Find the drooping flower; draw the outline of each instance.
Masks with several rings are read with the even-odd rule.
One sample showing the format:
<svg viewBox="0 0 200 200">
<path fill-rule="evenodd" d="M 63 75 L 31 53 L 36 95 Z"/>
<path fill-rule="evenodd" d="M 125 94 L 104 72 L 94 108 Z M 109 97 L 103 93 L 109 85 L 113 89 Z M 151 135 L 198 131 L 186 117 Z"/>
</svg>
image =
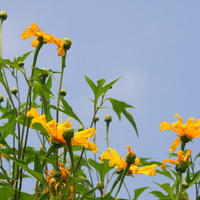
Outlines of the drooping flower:
<svg viewBox="0 0 200 200">
<path fill-rule="evenodd" d="M 67 200 L 72 198 L 74 192 L 74 188 L 72 186 L 68 185 L 67 180 L 69 178 L 67 177 L 71 175 L 70 171 L 64 167 L 62 163 L 59 163 L 59 171 L 52 170 L 50 169 L 46 171 L 46 180 L 49 186 L 49 187 L 53 189 L 55 197 L 56 196 L 58 196 L 58 191 L 60 184 L 61 183 L 62 183 L 62 187 L 64 187 L 64 191 L 68 191 L 69 194 Z M 51 191 L 48 187 L 43 193 L 51 193 Z"/>
<path fill-rule="evenodd" d="M 52 120 L 48 122 L 46 120 L 46 116 L 44 115 L 40 115 L 36 109 L 35 108 L 31 108 L 31 109 L 27 114 L 28 117 L 33 117 L 32 121 L 31 122 L 31 126 L 33 129 L 33 125 L 36 123 L 37 123 L 41 124 L 48 134 L 50 136 L 49 141 L 53 142 L 54 143 L 61 144 L 66 147 L 67 147 L 66 141 L 63 136 L 64 130 L 67 128 L 71 128 L 72 126 L 72 124 L 68 121 L 73 118 L 68 118 L 64 123 L 60 124 L 55 121 L 57 120 Z M 96 132 L 97 131 L 93 128 L 89 128 L 82 131 L 80 131 L 74 134 L 74 136 L 71 140 L 71 145 L 74 146 L 82 145 L 83 146 L 86 148 L 90 148 L 95 154 L 98 150 L 98 149 L 97 145 L 89 141 L 88 138 L 90 138 L 94 136 Z"/>
<path fill-rule="evenodd" d="M 37 36 L 33 39 L 32 43 L 32 47 L 36 47 L 38 44 L 39 43 L 38 38 L 42 38 L 43 42 L 48 43 L 56 44 L 58 48 L 56 49 L 59 51 L 58 56 L 64 56 L 65 54 L 65 52 L 63 48 L 63 43 L 62 39 L 54 37 L 53 35 L 49 34 L 46 33 L 41 30 L 36 23 L 31 23 L 31 26 L 29 27 L 25 27 L 25 33 L 24 31 L 21 35 L 22 39 L 26 39 L 30 37 Z"/>
<path fill-rule="evenodd" d="M 103 164 L 104 161 L 102 160 L 109 160 L 109 166 L 117 168 L 117 171 L 120 171 L 125 169 L 127 165 L 127 163 L 124 159 L 123 157 L 119 156 L 118 152 L 115 150 L 111 148 L 106 149 L 108 150 L 107 152 L 103 152 L 103 153 L 100 157 L 100 159 Z M 131 149 L 129 145 L 127 145 L 128 152 L 127 156 L 133 156 L 134 154 L 134 164 L 131 164 L 131 165 L 128 171 L 128 175 L 135 174 L 145 174 L 149 176 L 154 176 L 156 173 L 156 171 L 154 167 L 157 167 L 157 165 L 155 164 L 150 165 L 139 168 L 140 160 L 139 158 L 135 158 L 135 153 L 131 151 Z"/>
<path fill-rule="evenodd" d="M 180 172 L 184 173 L 189 165 L 189 158 L 192 152 L 191 148 L 190 150 L 185 151 L 187 152 L 182 151 L 182 150 L 177 152 L 177 158 L 178 156 L 177 160 L 167 159 L 163 160 L 162 163 L 161 167 L 162 169 L 166 169 L 166 165 L 163 163 L 167 163 L 168 162 L 172 164 L 176 165 L 176 171 L 182 171 Z"/>
<path fill-rule="evenodd" d="M 188 142 L 195 138 L 200 137 L 200 119 L 197 119 L 195 122 L 195 118 L 189 118 L 185 124 L 182 123 L 182 117 L 178 114 L 173 115 L 178 117 L 178 121 L 172 123 L 172 125 L 167 122 L 162 122 L 160 125 L 160 131 L 169 130 L 176 132 L 178 134 L 178 138 L 175 139 L 171 146 L 169 150 L 173 152 L 176 150 L 179 145 L 180 145 L 181 141 L 186 142 Z"/>
</svg>

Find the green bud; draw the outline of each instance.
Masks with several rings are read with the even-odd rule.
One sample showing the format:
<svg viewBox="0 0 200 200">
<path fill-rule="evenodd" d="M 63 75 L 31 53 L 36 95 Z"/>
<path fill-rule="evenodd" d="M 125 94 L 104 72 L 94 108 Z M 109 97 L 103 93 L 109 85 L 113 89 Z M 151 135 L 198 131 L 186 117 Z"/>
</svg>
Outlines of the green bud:
<svg viewBox="0 0 200 200">
<path fill-rule="evenodd" d="M 61 171 L 56 171 L 53 176 L 55 178 L 59 179 L 62 175 Z"/>
<path fill-rule="evenodd" d="M 104 120 L 107 122 L 111 122 L 112 120 L 112 119 L 111 115 L 107 114 L 106 113 Z"/>
<path fill-rule="evenodd" d="M 189 186 L 190 185 L 186 182 L 184 182 L 181 184 L 182 188 L 188 188 Z"/>
<path fill-rule="evenodd" d="M 42 74 L 41 72 L 40 77 L 47 78 L 49 74 L 48 72 L 50 71 L 46 68 L 42 68 Z"/>
<path fill-rule="evenodd" d="M 72 41 L 68 38 L 63 38 L 63 47 L 65 51 L 70 49 L 71 45 L 72 45 Z"/>
<path fill-rule="evenodd" d="M 40 151 L 45 151 L 46 149 L 44 145 L 40 145 Z"/>
<path fill-rule="evenodd" d="M 185 161 L 187 162 L 183 162 L 176 164 L 175 169 L 177 172 L 181 174 L 186 172 L 187 169 L 189 165 L 189 161 Z"/>
<path fill-rule="evenodd" d="M 61 89 L 60 91 L 60 95 L 63 97 L 66 96 L 67 92 L 65 89 Z"/>
<path fill-rule="evenodd" d="M 4 101 L 4 99 L 3 95 L 0 95 L 0 103 Z"/>
<path fill-rule="evenodd" d="M 98 183 L 97 181 L 97 185 L 99 190 L 103 190 L 104 188 L 104 186 L 100 180 Z"/>
<path fill-rule="evenodd" d="M 0 11 L 0 19 L 5 20 L 7 19 L 7 15 L 6 11 Z"/>
<path fill-rule="evenodd" d="M 78 131 L 83 131 L 84 129 L 84 127 L 83 126 L 79 126 Z"/>
<path fill-rule="evenodd" d="M 74 130 L 71 128 L 66 128 L 64 131 L 63 136 L 65 140 L 69 140 L 74 137 Z"/>
<path fill-rule="evenodd" d="M 99 121 L 99 117 L 97 116 L 95 116 L 94 121 L 95 122 Z"/>
<path fill-rule="evenodd" d="M 18 90 L 16 88 L 12 88 L 11 91 L 12 94 L 15 95 L 17 94 Z"/>
<path fill-rule="evenodd" d="M 20 61 L 21 62 L 18 62 L 19 67 L 22 68 L 24 67 L 24 62 Z"/>
<path fill-rule="evenodd" d="M 136 154 L 134 152 L 130 151 L 130 153 L 129 151 L 126 157 L 126 162 L 130 164 L 134 164 L 136 158 Z"/>
</svg>

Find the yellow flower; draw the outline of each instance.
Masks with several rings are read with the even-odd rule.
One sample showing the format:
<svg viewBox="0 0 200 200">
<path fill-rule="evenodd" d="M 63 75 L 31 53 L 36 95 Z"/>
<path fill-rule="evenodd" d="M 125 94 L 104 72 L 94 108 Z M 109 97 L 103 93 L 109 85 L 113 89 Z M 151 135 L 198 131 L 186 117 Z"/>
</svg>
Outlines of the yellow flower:
<svg viewBox="0 0 200 200">
<path fill-rule="evenodd" d="M 56 44 L 58 46 L 57 50 L 59 51 L 58 56 L 64 56 L 65 54 L 65 52 L 63 48 L 63 43 L 62 39 L 58 38 L 56 38 L 52 35 L 46 33 L 41 30 L 36 23 L 31 23 L 31 27 L 26 27 L 25 30 L 26 31 L 21 34 L 22 39 L 26 39 L 30 37 L 37 36 L 33 39 L 32 43 L 32 47 L 36 47 L 38 44 L 39 43 L 38 38 L 42 38 L 43 42 L 48 43 Z"/>
<path fill-rule="evenodd" d="M 189 158 L 192 152 L 192 150 L 187 150 L 187 151 L 184 155 L 184 151 L 180 150 L 182 151 L 178 151 L 177 153 L 178 159 L 176 161 L 171 159 L 166 159 L 162 161 L 161 169 L 162 167 L 162 169 L 166 169 L 166 165 L 163 163 L 167 163 L 168 162 L 177 166 L 176 169 L 178 169 L 179 172 L 181 170 L 179 169 L 184 170 L 181 172 L 184 172 L 188 166 L 189 164 Z"/>
<path fill-rule="evenodd" d="M 67 200 L 72 198 L 74 192 L 74 188 L 72 186 L 68 185 L 67 184 L 67 179 L 71 174 L 69 170 L 64 167 L 62 163 L 59 163 L 59 171 L 52 170 L 50 169 L 46 171 L 46 181 L 51 189 L 52 187 L 56 197 L 58 195 L 58 191 L 60 183 L 60 177 L 61 179 L 62 186 L 66 189 L 69 189 L 70 193 L 67 199 Z M 42 193 L 50 193 L 50 190 L 48 188 Z"/>
<path fill-rule="evenodd" d="M 61 144 L 65 146 L 66 148 L 66 141 L 63 136 L 64 130 L 67 128 L 71 128 L 72 126 L 72 124 L 68 121 L 73 118 L 69 118 L 62 124 L 57 123 L 56 120 L 52 120 L 49 122 L 46 121 L 46 116 L 44 115 L 40 115 L 36 109 L 35 108 L 31 108 L 31 109 L 27 114 L 28 117 L 33 117 L 32 121 L 31 122 L 31 128 L 33 128 L 33 124 L 36 123 L 38 123 L 42 125 L 43 127 L 47 132 L 50 137 L 49 140 L 50 141 L 54 143 Z M 98 148 L 96 144 L 94 144 L 87 140 L 89 138 L 93 137 L 96 132 L 97 131 L 93 128 L 91 128 L 75 133 L 73 138 L 71 140 L 71 144 L 74 146 L 81 145 L 87 148 L 90 148 L 95 154 L 98 150 Z"/>
<path fill-rule="evenodd" d="M 173 131 L 177 133 L 178 134 L 178 138 L 175 139 L 171 146 L 169 150 L 173 152 L 175 151 L 182 141 L 188 142 L 195 138 L 199 137 L 200 135 L 200 119 L 197 119 L 195 122 L 195 118 L 189 118 L 185 124 L 182 123 L 182 118 L 179 114 L 175 114 L 174 116 L 178 116 L 178 121 L 174 122 L 171 126 L 168 122 L 162 122 L 160 125 L 160 131 L 164 131 L 165 129 Z"/>
<path fill-rule="evenodd" d="M 107 152 L 103 152 L 103 153 L 100 157 L 101 162 L 104 163 L 103 159 L 104 160 L 108 160 L 110 161 L 109 164 L 110 167 L 114 167 L 117 168 L 117 171 L 125 170 L 127 163 L 123 158 L 124 157 L 119 156 L 118 152 L 115 150 L 111 148 L 106 149 L 108 150 Z M 132 163 L 128 171 L 128 175 L 135 174 L 145 174 L 149 176 L 152 176 L 156 174 L 156 170 L 153 168 L 157 166 L 158 165 L 154 164 L 139 168 L 138 165 L 140 164 L 140 160 L 139 158 L 135 158 L 134 163 L 133 165 Z M 128 155 L 134 155 L 135 153 L 131 151 L 131 149 L 129 145 L 127 145 L 128 153 Z"/>
</svg>

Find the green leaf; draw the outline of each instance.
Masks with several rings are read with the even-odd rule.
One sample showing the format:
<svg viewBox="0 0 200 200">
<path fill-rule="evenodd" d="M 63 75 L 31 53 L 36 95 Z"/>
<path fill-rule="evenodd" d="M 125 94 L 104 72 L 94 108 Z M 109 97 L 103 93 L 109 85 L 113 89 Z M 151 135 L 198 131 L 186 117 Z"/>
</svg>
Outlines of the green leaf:
<svg viewBox="0 0 200 200">
<path fill-rule="evenodd" d="M 98 101 L 99 97 L 107 92 L 107 90 L 109 90 L 119 79 L 120 78 L 116 79 L 110 83 L 109 84 L 105 84 L 105 79 L 101 79 L 97 81 L 97 85 L 95 85 L 93 81 L 86 76 L 85 77 L 85 78 L 87 82 L 92 90 L 94 94 L 94 98 L 93 103 L 94 101 L 94 107 L 96 108 Z"/>
<path fill-rule="evenodd" d="M 160 170 L 157 170 L 156 172 L 165 176 L 169 178 L 174 181 L 175 181 L 171 174 L 168 170 L 164 169 Z"/>
<path fill-rule="evenodd" d="M 93 194 L 99 187 L 100 186 L 98 186 L 94 188 L 82 196 L 80 200 L 83 200 L 87 197 Z"/>
<path fill-rule="evenodd" d="M 4 186 L 0 188 L 0 199 L 3 200 L 12 200 L 13 198 L 13 189 L 10 184 L 10 188 L 8 185 L 8 187 L 4 187 Z"/>
<path fill-rule="evenodd" d="M 198 181 L 200 180 L 200 170 L 198 171 L 194 174 L 190 183 L 189 182 L 189 187 L 190 187 Z"/>
<path fill-rule="evenodd" d="M 20 196 L 19 200 L 35 200 L 36 198 L 34 194 L 30 195 L 32 194 L 24 193 L 23 191 L 20 195 Z"/>
<path fill-rule="evenodd" d="M 39 83 L 34 83 L 33 90 L 33 101 L 35 101 L 38 96 L 42 96 L 41 97 L 43 96 L 47 98 L 48 99 L 52 97 L 53 96 L 55 95 L 44 85 Z"/>
<path fill-rule="evenodd" d="M 110 193 L 106 194 L 102 199 L 103 200 L 117 200 L 113 197 L 112 197 Z"/>
<path fill-rule="evenodd" d="M 0 172 L 0 179 L 12 180 L 14 180 L 10 178 L 6 175 Z"/>
<path fill-rule="evenodd" d="M 26 163 L 18 159 L 4 154 L 4 156 L 8 158 L 14 162 L 18 165 L 23 169 L 33 176 L 35 178 L 41 182 L 47 187 L 50 189 L 49 186 L 46 181 L 43 175 L 43 174 L 37 172 L 29 168 Z"/>
<path fill-rule="evenodd" d="M 134 190 L 134 200 L 137 200 L 140 195 L 147 189 L 150 187 L 141 187 L 143 188 L 138 188 Z"/>
<path fill-rule="evenodd" d="M 165 192 L 168 192 L 166 193 L 170 196 L 169 197 L 173 199 L 174 198 L 173 195 L 173 189 L 170 185 L 169 183 L 165 183 L 161 184 L 154 182 L 152 183 L 154 183 L 161 187 Z"/>
<path fill-rule="evenodd" d="M 104 184 L 104 180 L 105 176 L 107 173 L 109 171 L 114 168 L 112 167 L 110 167 L 108 163 L 109 162 L 108 160 L 104 160 L 104 163 L 98 163 L 92 159 L 89 159 L 88 161 L 92 167 L 96 169 L 98 172 L 99 173 L 101 182 Z"/>
<path fill-rule="evenodd" d="M 158 191 L 151 191 L 150 193 L 159 198 L 165 200 L 163 199 L 167 200 L 171 200 L 171 199 L 168 195 L 164 195 L 162 192 Z"/>
<path fill-rule="evenodd" d="M 62 103 L 62 107 L 63 109 L 58 108 L 55 106 L 54 105 L 50 105 L 50 107 L 56 110 L 58 110 L 75 119 L 76 120 L 84 127 L 83 123 L 81 121 L 78 117 L 74 112 L 72 108 L 66 101 L 63 97 L 60 96 L 60 99 Z"/>
<path fill-rule="evenodd" d="M 132 125 L 133 126 L 138 137 L 139 137 L 139 136 L 136 124 L 133 117 L 130 112 L 127 111 L 126 108 L 134 108 L 134 107 L 122 101 L 117 100 L 112 98 L 108 98 L 105 100 L 109 100 L 111 102 L 113 109 L 117 115 L 120 121 L 121 119 L 121 113 L 125 114 L 124 115 Z"/>
<path fill-rule="evenodd" d="M 39 157 L 37 153 L 35 153 L 35 157 L 34 166 L 34 171 L 38 172 L 38 173 L 42 174 L 42 165 L 41 165 Z"/>
</svg>

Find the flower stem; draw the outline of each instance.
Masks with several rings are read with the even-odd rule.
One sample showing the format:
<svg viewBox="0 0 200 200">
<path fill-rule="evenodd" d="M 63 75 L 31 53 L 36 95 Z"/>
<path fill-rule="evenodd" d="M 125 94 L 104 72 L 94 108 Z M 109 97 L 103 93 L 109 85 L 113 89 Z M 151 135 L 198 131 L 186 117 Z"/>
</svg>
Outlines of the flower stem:
<svg viewBox="0 0 200 200">
<path fill-rule="evenodd" d="M 131 165 L 131 163 L 127 163 L 127 166 L 126 167 L 123 171 L 120 182 L 119 186 L 115 195 L 116 198 L 120 190 L 123 183 L 125 177 Z"/>
</svg>

